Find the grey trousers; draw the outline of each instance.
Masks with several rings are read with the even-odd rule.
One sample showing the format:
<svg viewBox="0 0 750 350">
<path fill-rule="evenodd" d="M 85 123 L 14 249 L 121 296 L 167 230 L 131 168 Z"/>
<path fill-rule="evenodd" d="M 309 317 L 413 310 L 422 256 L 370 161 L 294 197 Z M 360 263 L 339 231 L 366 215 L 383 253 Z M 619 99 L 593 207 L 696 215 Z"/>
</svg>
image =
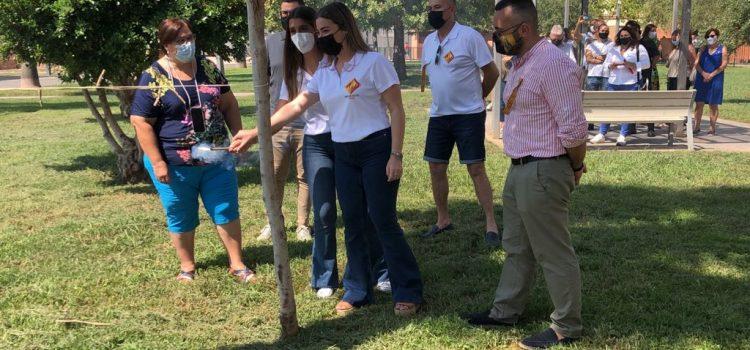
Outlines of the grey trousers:
<svg viewBox="0 0 750 350">
<path fill-rule="evenodd" d="M 517 319 L 524 311 L 530 291 L 535 281 L 537 263 L 541 265 L 546 283 L 555 309 L 551 315 L 552 329 L 566 337 L 579 338 L 582 330 L 581 311 L 581 278 L 579 264 L 572 245 L 568 225 L 568 217 L 571 194 L 575 186 L 573 173 L 569 160 L 564 159 L 544 160 L 510 167 L 503 192 L 503 247 L 506 253 L 506 258 L 490 316 L 499 319 Z"/>
</svg>

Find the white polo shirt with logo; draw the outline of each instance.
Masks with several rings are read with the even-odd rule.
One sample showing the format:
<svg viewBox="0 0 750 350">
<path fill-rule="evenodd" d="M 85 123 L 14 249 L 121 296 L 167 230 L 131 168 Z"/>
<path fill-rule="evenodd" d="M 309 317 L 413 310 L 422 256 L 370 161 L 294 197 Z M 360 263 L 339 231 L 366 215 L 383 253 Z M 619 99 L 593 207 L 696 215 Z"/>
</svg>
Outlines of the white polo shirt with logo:
<svg viewBox="0 0 750 350">
<path fill-rule="evenodd" d="M 397 74 L 392 64 L 381 54 L 373 52 L 359 52 L 350 61 L 344 64 L 341 74 L 335 69 L 335 63 L 320 66 L 307 85 L 308 93 L 319 94 L 320 102 L 329 115 L 329 124 L 333 141 L 339 143 L 360 141 L 371 134 L 390 127 L 390 120 L 387 113 L 387 107 L 381 96 L 388 88 L 400 84 Z"/>
<path fill-rule="evenodd" d="M 422 55 L 422 66 L 426 68 L 426 73 L 429 77 L 433 100 L 430 112 L 431 117 L 473 114 L 482 112 L 485 108 L 485 104 L 482 91 L 481 68 L 493 62 L 493 57 L 489 47 L 480 33 L 469 27 L 456 23 L 448 35 L 440 42 L 436 31 L 428 35 L 424 43 Z"/>
</svg>

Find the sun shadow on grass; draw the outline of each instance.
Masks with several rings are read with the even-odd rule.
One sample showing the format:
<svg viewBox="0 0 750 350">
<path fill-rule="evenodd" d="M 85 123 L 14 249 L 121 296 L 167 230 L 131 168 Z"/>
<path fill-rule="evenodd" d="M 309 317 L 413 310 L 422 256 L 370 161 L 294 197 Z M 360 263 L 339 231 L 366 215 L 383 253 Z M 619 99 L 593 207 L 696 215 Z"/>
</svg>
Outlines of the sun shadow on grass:
<svg viewBox="0 0 750 350">
<path fill-rule="evenodd" d="M 117 169 L 115 156 L 110 153 L 100 153 L 95 155 L 84 155 L 76 157 L 69 164 L 45 164 L 44 167 L 50 169 L 61 172 L 75 172 L 87 170 L 95 170 L 107 173 L 114 177 L 116 174 Z"/>
<path fill-rule="evenodd" d="M 591 349 L 617 345 L 619 340 L 645 339 L 645 347 L 669 344 L 688 346 L 703 342 L 730 348 L 747 340 L 745 316 L 750 312 L 750 301 L 746 296 L 750 267 L 750 231 L 746 225 L 750 187 L 726 187 L 680 190 L 643 186 L 615 186 L 594 184 L 581 187 L 574 194 L 571 222 L 572 239 L 580 260 L 583 278 L 583 317 L 586 328 L 581 346 Z M 502 266 L 503 254 L 484 247 L 477 222 L 481 223 L 481 214 L 475 201 L 451 201 L 451 210 L 465 215 L 454 215 L 456 230 L 429 242 L 415 237 L 432 223 L 435 214 L 429 210 L 405 210 L 398 214 L 420 264 L 425 284 L 426 309 L 413 320 L 401 320 L 392 316 L 387 299 L 350 317 L 318 320 L 304 325 L 300 335 L 292 339 L 266 343 L 238 344 L 227 349 L 304 348 L 337 347 L 347 350 L 415 325 L 428 324 L 439 318 L 453 331 L 465 329 L 450 339 L 460 343 L 462 334 L 470 335 L 470 328 L 457 316 L 463 312 L 483 310 L 490 306 Z M 522 324 L 515 329 L 497 329 L 505 337 L 536 332 L 547 326 L 548 316 L 553 309 L 540 272 Z"/>
<path fill-rule="evenodd" d="M 23 100 L 5 101 L 0 101 L 0 114 L 13 114 L 32 113 L 45 110 L 65 111 L 73 109 L 83 109 L 88 110 L 88 107 L 82 97 L 80 101 L 72 101 L 69 99 L 55 99 L 43 100 L 43 105 L 40 107 L 38 100 L 28 99 Z M 112 103 L 113 108 L 117 106 Z"/>
</svg>

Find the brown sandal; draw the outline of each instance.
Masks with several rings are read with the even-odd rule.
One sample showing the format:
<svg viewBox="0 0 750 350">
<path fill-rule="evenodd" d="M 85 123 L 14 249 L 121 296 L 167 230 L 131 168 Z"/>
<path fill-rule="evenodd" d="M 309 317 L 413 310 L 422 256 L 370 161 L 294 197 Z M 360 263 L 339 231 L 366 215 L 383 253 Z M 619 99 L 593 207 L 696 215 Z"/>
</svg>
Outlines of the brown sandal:
<svg viewBox="0 0 750 350">
<path fill-rule="evenodd" d="M 357 308 L 348 302 L 342 300 L 335 306 L 335 310 L 338 316 L 346 316 L 352 313 L 356 310 L 356 309 Z"/>
<path fill-rule="evenodd" d="M 182 269 L 176 277 L 177 282 L 185 283 L 190 283 L 194 281 L 195 271 L 182 271 Z"/>
<path fill-rule="evenodd" d="M 421 304 L 400 302 L 395 304 L 394 311 L 397 316 L 404 317 L 409 317 L 413 316 L 418 313 L 421 309 Z"/>
<path fill-rule="evenodd" d="M 232 275 L 238 282 L 243 283 L 252 283 L 256 281 L 256 276 L 254 271 L 248 268 L 244 268 L 246 269 L 232 271 L 231 268 L 229 271 L 231 276 Z"/>
</svg>

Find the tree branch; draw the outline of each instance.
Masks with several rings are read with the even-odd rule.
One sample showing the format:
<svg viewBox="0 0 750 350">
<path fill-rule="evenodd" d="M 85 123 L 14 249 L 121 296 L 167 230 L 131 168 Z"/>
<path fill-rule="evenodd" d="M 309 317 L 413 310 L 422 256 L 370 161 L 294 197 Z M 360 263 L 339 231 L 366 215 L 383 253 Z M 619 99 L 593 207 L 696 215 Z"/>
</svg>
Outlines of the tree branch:
<svg viewBox="0 0 750 350">
<path fill-rule="evenodd" d="M 87 89 L 83 89 L 83 94 L 93 116 L 97 121 L 102 130 L 104 139 L 108 142 L 113 153 L 119 155 L 123 154 L 123 149 L 121 145 L 117 143 L 112 134 L 106 122 L 99 111 L 90 94 Z"/>
<path fill-rule="evenodd" d="M 120 144 L 124 147 L 133 144 L 133 139 L 126 134 L 124 132 L 117 121 L 114 117 L 110 106 L 108 100 L 105 89 L 96 89 L 98 97 L 104 113 L 104 117 L 113 133 L 117 138 Z"/>
</svg>

